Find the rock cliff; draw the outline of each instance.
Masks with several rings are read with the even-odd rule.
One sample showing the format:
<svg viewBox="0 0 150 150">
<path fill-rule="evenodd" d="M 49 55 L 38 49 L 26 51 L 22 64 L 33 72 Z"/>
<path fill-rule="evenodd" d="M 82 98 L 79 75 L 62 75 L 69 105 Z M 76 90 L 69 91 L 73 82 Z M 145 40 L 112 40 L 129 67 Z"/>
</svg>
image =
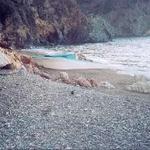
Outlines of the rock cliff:
<svg viewBox="0 0 150 150">
<path fill-rule="evenodd" d="M 86 33 L 86 25 L 87 23 L 86 18 L 80 10 L 78 6 L 74 0 L 0 0 L 0 39 L 1 43 L 6 43 L 11 46 L 19 47 L 23 47 L 26 45 L 44 45 L 52 43 L 64 43 L 68 44 L 84 42 L 87 36 Z"/>
<path fill-rule="evenodd" d="M 89 23 L 91 40 L 96 41 L 106 41 L 114 37 L 123 37 L 136 36 L 149 35 L 150 27 L 150 1 L 148 0 L 91 0 L 77 0 L 77 1 L 80 6 L 83 13 L 87 16 Z"/>
<path fill-rule="evenodd" d="M 52 43 L 61 44 L 59 43 L 69 44 L 89 42 L 96 42 L 107 41 L 115 37 L 123 37 L 134 36 L 149 35 L 150 31 L 150 0 L 85 0 L 0 0 L 0 44 L 7 47 L 23 47 L 31 45 L 48 45 Z"/>
</svg>

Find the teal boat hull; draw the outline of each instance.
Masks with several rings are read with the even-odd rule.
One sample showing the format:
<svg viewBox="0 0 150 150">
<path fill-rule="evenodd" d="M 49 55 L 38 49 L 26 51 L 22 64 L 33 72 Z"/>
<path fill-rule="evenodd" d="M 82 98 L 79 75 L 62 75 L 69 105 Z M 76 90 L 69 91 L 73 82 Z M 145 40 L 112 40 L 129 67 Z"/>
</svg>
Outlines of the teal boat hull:
<svg viewBox="0 0 150 150">
<path fill-rule="evenodd" d="M 59 53 L 55 54 L 50 54 L 42 56 L 32 56 L 32 58 L 61 58 L 73 60 L 76 60 L 76 55 L 73 53 Z"/>
</svg>

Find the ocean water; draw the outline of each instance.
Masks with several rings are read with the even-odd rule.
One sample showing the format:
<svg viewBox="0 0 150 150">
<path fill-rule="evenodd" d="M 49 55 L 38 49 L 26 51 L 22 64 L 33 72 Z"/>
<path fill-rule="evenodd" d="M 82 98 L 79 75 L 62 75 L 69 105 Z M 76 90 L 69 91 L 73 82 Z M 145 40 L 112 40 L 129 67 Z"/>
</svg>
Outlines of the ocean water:
<svg viewBox="0 0 150 150">
<path fill-rule="evenodd" d="M 142 75 L 147 77 L 150 78 L 150 37 L 143 37 L 139 38 L 124 38 L 116 39 L 110 42 L 104 43 L 87 44 L 79 45 L 63 46 L 59 46 L 48 48 L 38 48 L 45 51 L 45 53 L 50 53 L 54 51 L 66 51 L 80 53 L 86 56 L 87 59 L 96 62 L 104 69 L 111 69 L 116 70 L 120 73 L 134 75 Z"/>
</svg>

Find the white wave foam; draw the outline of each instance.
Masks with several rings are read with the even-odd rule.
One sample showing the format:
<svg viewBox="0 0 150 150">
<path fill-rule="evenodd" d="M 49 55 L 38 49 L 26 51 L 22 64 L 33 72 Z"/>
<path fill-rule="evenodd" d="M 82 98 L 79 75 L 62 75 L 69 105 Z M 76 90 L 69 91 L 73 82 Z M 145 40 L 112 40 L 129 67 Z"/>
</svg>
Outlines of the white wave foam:
<svg viewBox="0 0 150 150">
<path fill-rule="evenodd" d="M 149 78 L 150 78 L 150 37 L 143 37 L 139 38 L 129 38 L 115 39 L 114 41 L 106 43 L 86 44 L 74 46 L 75 45 L 69 46 L 59 46 L 47 49 L 47 48 L 44 49 L 45 53 L 49 53 L 51 51 L 69 51 L 81 53 L 85 55 L 87 59 L 87 60 L 91 60 L 95 62 L 98 62 L 101 66 L 102 68 L 119 70 L 118 71 L 119 73 L 123 73 L 133 75 L 143 75 Z M 39 48 L 38 51 L 40 50 Z"/>
</svg>

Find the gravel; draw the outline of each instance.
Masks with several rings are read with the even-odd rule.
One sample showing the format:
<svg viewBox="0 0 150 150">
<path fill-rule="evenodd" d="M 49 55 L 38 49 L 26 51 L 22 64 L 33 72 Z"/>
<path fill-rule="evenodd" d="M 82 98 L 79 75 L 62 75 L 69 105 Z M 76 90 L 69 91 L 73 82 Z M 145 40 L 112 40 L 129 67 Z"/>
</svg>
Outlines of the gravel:
<svg viewBox="0 0 150 150">
<path fill-rule="evenodd" d="M 129 96 L 121 94 L 112 95 L 103 93 L 95 89 L 86 89 L 49 81 L 38 76 L 29 74 L 22 71 L 12 75 L 0 76 L 0 149 L 68 149 L 97 149 L 108 150 L 112 149 L 149 150 L 150 148 L 150 95 L 146 96 L 133 94 Z"/>
</svg>

